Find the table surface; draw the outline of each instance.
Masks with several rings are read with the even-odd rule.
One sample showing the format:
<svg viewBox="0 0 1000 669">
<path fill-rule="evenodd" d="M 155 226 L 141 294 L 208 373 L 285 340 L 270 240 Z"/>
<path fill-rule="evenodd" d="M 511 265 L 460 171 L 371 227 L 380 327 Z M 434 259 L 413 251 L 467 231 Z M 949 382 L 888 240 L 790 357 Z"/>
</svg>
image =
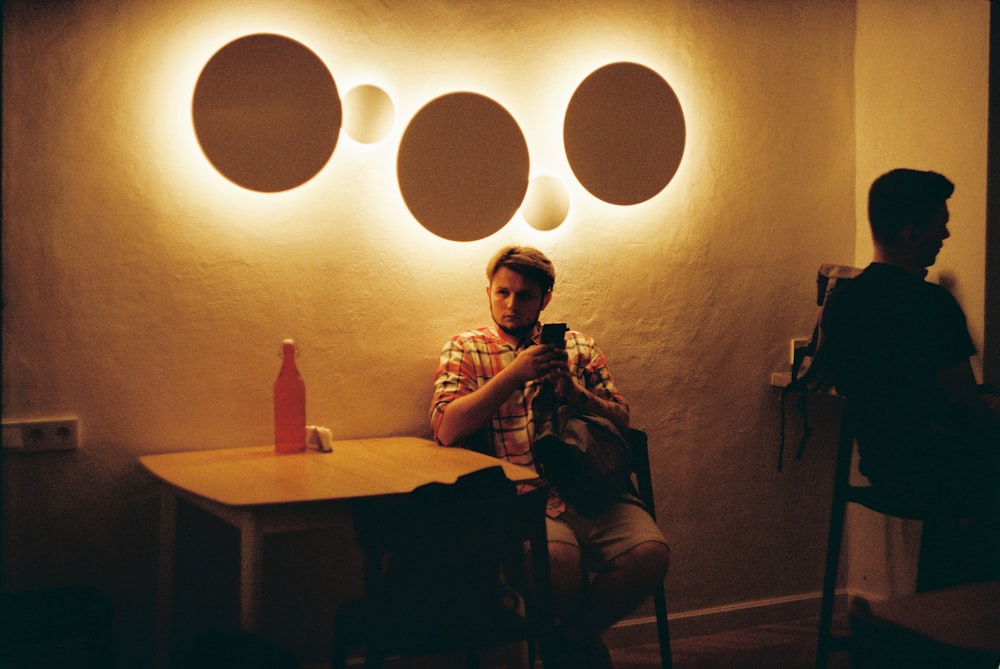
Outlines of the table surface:
<svg viewBox="0 0 1000 669">
<path fill-rule="evenodd" d="M 533 469 L 505 462 L 467 449 L 441 446 L 430 440 L 414 437 L 383 437 L 333 441 L 333 452 L 323 453 L 311 450 L 294 454 L 276 454 L 273 446 L 263 446 L 192 451 L 142 456 L 139 461 L 153 474 L 169 485 L 228 506 L 253 506 L 356 498 L 407 493 L 422 485 L 433 482 L 454 483 L 460 476 L 489 467 L 501 465 L 508 479 L 519 482 L 537 479 L 538 475 Z"/>
</svg>

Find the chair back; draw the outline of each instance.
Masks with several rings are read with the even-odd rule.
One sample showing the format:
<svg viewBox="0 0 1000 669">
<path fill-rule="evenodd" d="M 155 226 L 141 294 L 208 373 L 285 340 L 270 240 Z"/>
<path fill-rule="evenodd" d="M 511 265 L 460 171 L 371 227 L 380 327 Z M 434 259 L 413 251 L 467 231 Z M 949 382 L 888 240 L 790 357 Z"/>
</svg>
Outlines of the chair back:
<svg viewBox="0 0 1000 669">
<path fill-rule="evenodd" d="M 648 436 L 644 431 L 630 427 L 625 436 L 629 447 L 636 491 L 643 505 L 655 521 L 656 515 L 648 448 Z M 652 592 L 657 621 L 657 631 L 662 669 L 671 669 L 673 665 L 667 608 L 665 589 L 662 583 Z"/>
<path fill-rule="evenodd" d="M 626 437 L 629 447 L 637 494 L 655 521 L 656 518 L 655 507 L 648 451 L 648 437 L 646 433 L 631 427 L 627 432 Z"/>
<path fill-rule="evenodd" d="M 857 443 L 857 410 L 850 399 L 845 399 L 843 405 L 835 475 L 835 504 L 839 493 L 844 501 L 856 503 L 884 515 L 911 520 L 923 520 L 940 515 L 940 512 L 924 502 L 907 497 L 893 495 L 882 489 L 869 485 L 855 485 L 850 483 L 854 451 Z"/>
<path fill-rule="evenodd" d="M 546 487 L 520 494 L 499 466 L 467 474 L 452 484 L 431 483 L 403 496 L 370 501 L 357 510 L 355 523 L 359 543 L 365 558 L 365 617 L 369 644 L 376 644 L 378 652 L 433 653 L 472 649 L 526 638 L 547 641 L 554 630 L 545 525 Z M 531 576 L 523 592 L 515 592 L 508 584 Z M 525 541 L 530 547 L 532 570 L 525 569 Z"/>
<path fill-rule="evenodd" d="M 829 652 L 846 648 L 851 637 L 833 635 L 831 631 L 835 594 L 847 504 L 857 503 L 883 515 L 905 519 L 923 521 L 916 587 L 917 591 L 930 590 L 946 582 L 950 558 L 948 549 L 958 525 L 955 518 L 936 509 L 928 508 L 909 500 L 888 496 L 875 486 L 850 484 L 850 479 L 857 429 L 856 409 L 850 399 L 844 399 L 836 457 L 833 492 L 827 543 L 817 643 L 816 669 L 827 668 Z"/>
</svg>

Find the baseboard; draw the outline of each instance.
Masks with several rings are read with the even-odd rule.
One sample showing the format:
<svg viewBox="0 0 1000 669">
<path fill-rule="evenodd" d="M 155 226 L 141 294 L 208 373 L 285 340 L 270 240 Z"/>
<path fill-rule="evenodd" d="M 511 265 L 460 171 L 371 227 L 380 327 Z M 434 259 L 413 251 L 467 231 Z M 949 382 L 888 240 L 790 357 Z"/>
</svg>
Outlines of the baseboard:
<svg viewBox="0 0 1000 669">
<path fill-rule="evenodd" d="M 668 614 L 671 639 L 675 639 L 737 630 L 768 624 L 819 616 L 821 597 L 819 592 L 742 602 L 721 606 Z M 620 621 L 603 635 L 606 643 L 611 648 L 634 646 L 657 642 L 656 616 L 644 616 Z M 845 591 L 838 591 L 835 611 L 846 605 L 847 595 Z"/>
</svg>

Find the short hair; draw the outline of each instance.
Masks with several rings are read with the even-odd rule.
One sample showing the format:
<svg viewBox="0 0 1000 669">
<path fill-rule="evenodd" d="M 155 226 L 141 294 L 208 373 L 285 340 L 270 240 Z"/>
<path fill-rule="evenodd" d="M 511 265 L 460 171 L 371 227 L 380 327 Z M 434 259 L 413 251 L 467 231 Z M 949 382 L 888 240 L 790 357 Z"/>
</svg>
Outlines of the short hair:
<svg viewBox="0 0 1000 669">
<path fill-rule="evenodd" d="M 902 230 L 909 225 L 924 227 L 930 224 L 940 207 L 954 193 L 954 184 L 940 173 L 899 168 L 889 171 L 876 179 L 869 190 L 868 203 L 868 216 L 874 240 L 883 243 L 892 243 Z"/>
<path fill-rule="evenodd" d="M 546 294 L 552 290 L 555 282 L 555 272 L 553 264 L 542 252 L 532 247 L 520 246 L 509 246 L 500 250 L 489 262 L 486 269 L 487 278 L 492 282 L 494 276 L 501 267 L 511 270 L 540 285 L 543 294 Z"/>
</svg>

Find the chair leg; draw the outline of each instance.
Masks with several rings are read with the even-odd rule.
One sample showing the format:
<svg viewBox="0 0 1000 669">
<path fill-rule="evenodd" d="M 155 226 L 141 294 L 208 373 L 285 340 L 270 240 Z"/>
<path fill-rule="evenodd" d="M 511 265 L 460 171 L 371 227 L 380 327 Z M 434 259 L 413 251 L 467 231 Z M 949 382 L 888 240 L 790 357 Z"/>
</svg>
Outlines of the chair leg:
<svg viewBox="0 0 1000 669">
<path fill-rule="evenodd" d="M 854 448 L 854 438 L 848 406 L 842 408 L 841 422 L 833 484 L 833 491 L 829 525 L 820 614 L 817 637 L 816 669 L 826 669 L 833 639 L 831 633 L 833 609 L 847 503 L 850 474 L 851 458 Z"/>
<path fill-rule="evenodd" d="M 826 669 L 832 641 L 831 632 L 833 610 L 840 554 L 842 543 L 842 534 L 846 509 L 846 501 L 835 499 L 831 511 L 831 516 L 828 536 L 827 549 L 817 640 L 816 669 Z"/>
<path fill-rule="evenodd" d="M 657 629 L 660 651 L 662 669 L 672 669 L 672 654 L 670 642 L 669 626 L 668 622 L 665 589 L 661 583 L 660 586 L 654 590 L 653 596 L 657 619 Z"/>
<path fill-rule="evenodd" d="M 382 669 L 384 663 L 384 659 L 381 653 L 366 654 L 365 663 L 365 669 Z"/>
<path fill-rule="evenodd" d="M 347 652 L 345 647 L 335 641 L 331 658 L 331 669 L 346 669 L 347 656 Z"/>
<path fill-rule="evenodd" d="M 827 552 L 825 564 L 817 642 L 816 669 L 826 669 L 829 655 L 833 641 L 831 631 L 839 562 L 842 545 L 842 539 L 847 503 L 842 492 L 836 490 L 832 504 L 827 545 Z"/>
<path fill-rule="evenodd" d="M 956 571 L 960 571 L 961 551 L 957 548 L 961 541 L 960 521 L 955 518 L 932 516 L 923 521 L 922 527 L 916 586 L 916 592 L 925 592 L 957 585 L 959 581 L 956 577 Z"/>
<path fill-rule="evenodd" d="M 331 669 L 346 669 L 348 655 L 352 649 L 362 646 L 364 638 L 364 629 L 361 621 L 364 614 L 363 605 L 360 601 L 348 601 L 338 605 L 335 612 L 331 648 Z"/>
</svg>

